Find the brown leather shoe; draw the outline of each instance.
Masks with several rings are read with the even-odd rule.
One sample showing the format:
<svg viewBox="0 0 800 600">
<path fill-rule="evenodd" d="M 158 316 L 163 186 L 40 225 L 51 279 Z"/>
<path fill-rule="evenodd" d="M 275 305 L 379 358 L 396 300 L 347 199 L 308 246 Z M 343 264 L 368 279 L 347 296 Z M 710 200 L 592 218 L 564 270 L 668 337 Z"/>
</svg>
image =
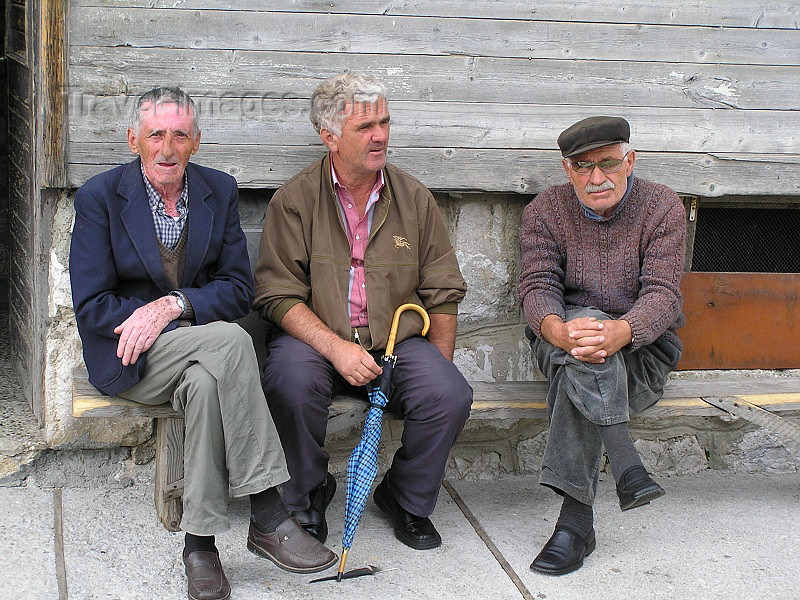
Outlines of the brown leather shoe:
<svg viewBox="0 0 800 600">
<path fill-rule="evenodd" d="M 324 570 L 334 565 L 338 559 L 336 555 L 304 530 L 295 518 L 291 517 L 282 523 L 275 532 L 266 534 L 258 530 L 251 521 L 248 535 L 247 546 L 248 550 L 261 557 L 269 559 L 279 567 L 285 570 L 296 573 L 312 573 Z"/>
<path fill-rule="evenodd" d="M 217 553 L 208 551 L 195 551 L 183 556 L 183 560 L 188 581 L 188 595 L 191 600 L 226 600 L 230 598 L 231 590 L 229 583 L 225 575 Z"/>
</svg>

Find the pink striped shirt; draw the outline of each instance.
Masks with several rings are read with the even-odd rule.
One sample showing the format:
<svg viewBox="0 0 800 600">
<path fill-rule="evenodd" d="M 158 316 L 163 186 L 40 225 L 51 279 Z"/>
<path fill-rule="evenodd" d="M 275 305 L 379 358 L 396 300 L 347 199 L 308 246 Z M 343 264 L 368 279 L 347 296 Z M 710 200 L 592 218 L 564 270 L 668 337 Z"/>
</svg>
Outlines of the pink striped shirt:
<svg viewBox="0 0 800 600">
<path fill-rule="evenodd" d="M 374 206 L 380 197 L 380 193 L 384 184 L 383 170 L 380 171 L 369 197 L 363 217 L 359 217 L 356 204 L 350 191 L 339 183 L 333 164 L 331 162 L 331 171 L 333 186 L 339 202 L 339 208 L 345 224 L 346 233 L 351 249 L 351 259 L 348 298 L 348 311 L 351 327 L 363 327 L 369 324 L 367 305 L 367 293 L 365 281 L 364 256 L 371 228 Z"/>
</svg>

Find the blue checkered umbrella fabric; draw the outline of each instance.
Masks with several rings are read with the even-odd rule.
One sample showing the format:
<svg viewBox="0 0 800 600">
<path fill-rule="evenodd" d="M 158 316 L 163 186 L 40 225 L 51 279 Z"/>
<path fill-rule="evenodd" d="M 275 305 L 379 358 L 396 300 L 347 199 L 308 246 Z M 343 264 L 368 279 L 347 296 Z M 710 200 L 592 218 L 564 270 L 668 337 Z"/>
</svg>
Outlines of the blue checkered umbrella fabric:
<svg viewBox="0 0 800 600">
<path fill-rule="evenodd" d="M 382 429 L 383 408 L 388 404 L 388 396 L 391 392 L 391 376 L 396 360 L 396 356 L 383 356 L 382 362 L 383 373 L 372 383 L 369 393 L 370 406 L 365 421 L 360 442 L 354 449 L 348 461 L 346 493 L 345 521 L 342 542 L 342 548 L 350 549 L 358 525 L 370 493 L 372 484 L 377 472 L 377 458 Z"/>
</svg>

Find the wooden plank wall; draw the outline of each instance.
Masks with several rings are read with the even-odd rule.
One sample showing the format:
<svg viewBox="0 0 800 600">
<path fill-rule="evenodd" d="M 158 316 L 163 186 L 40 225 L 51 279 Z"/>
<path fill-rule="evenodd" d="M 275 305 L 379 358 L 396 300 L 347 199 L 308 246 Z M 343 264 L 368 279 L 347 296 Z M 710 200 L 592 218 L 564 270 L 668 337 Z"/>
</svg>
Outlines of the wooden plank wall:
<svg viewBox="0 0 800 600">
<path fill-rule="evenodd" d="M 795 1 L 710 0 L 688 3 L 648 0 L 599 4 L 585 0 L 544 3 L 480 0 L 294 0 L 72 0 L 70 5 L 68 185 L 78 186 L 92 175 L 131 158 L 124 141 L 130 98 L 158 84 L 178 84 L 198 99 L 205 128 L 198 160 L 233 174 L 244 187 L 276 187 L 321 153 L 321 145 L 307 118 L 309 97 L 319 80 L 345 69 L 371 71 L 389 84 L 393 125 L 390 160 L 415 174 L 432 189 L 534 193 L 563 180 L 555 140 L 559 132 L 577 119 L 597 113 L 627 116 L 633 127 L 633 145 L 639 152 L 638 174 L 670 185 L 679 192 L 704 196 L 739 195 L 800 195 L 800 5 Z"/>
<path fill-rule="evenodd" d="M 37 256 L 36 251 L 36 222 L 33 198 L 33 171 L 32 94 L 30 58 L 30 38 L 26 26 L 26 2 L 22 0 L 11 0 L 8 6 L 7 68 L 8 86 L 8 145 L 9 257 L 9 323 L 10 357 L 25 395 L 31 404 L 37 419 L 41 419 L 41 386 L 35 383 L 37 374 L 41 372 L 36 363 L 36 337 L 35 312 Z"/>
</svg>

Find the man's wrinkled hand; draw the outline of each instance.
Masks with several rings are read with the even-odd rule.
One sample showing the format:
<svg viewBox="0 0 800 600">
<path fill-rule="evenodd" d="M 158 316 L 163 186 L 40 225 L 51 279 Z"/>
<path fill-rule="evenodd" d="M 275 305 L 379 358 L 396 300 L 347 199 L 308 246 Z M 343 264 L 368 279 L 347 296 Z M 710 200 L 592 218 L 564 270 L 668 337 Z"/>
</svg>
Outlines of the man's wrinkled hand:
<svg viewBox="0 0 800 600">
<path fill-rule="evenodd" d="M 341 344 L 337 344 L 337 348 L 330 359 L 334 367 L 350 385 L 361 386 L 365 385 L 382 373 L 382 368 L 378 365 L 370 354 L 359 345 L 350 341 L 341 340 Z"/>
<path fill-rule="evenodd" d="M 165 296 L 143 306 L 137 309 L 122 323 L 114 329 L 114 333 L 120 335 L 117 351 L 117 356 L 121 359 L 124 366 L 135 364 L 141 354 L 150 348 L 166 326 L 181 314 L 181 310 L 172 296 Z"/>
<path fill-rule="evenodd" d="M 581 361 L 593 363 L 604 363 L 605 358 L 614 354 L 631 342 L 632 335 L 629 323 L 623 320 L 611 320 L 599 321 L 590 316 L 592 322 L 586 323 L 587 318 L 579 318 L 567 323 L 568 335 L 573 344 L 569 351 L 572 356 Z"/>
</svg>

